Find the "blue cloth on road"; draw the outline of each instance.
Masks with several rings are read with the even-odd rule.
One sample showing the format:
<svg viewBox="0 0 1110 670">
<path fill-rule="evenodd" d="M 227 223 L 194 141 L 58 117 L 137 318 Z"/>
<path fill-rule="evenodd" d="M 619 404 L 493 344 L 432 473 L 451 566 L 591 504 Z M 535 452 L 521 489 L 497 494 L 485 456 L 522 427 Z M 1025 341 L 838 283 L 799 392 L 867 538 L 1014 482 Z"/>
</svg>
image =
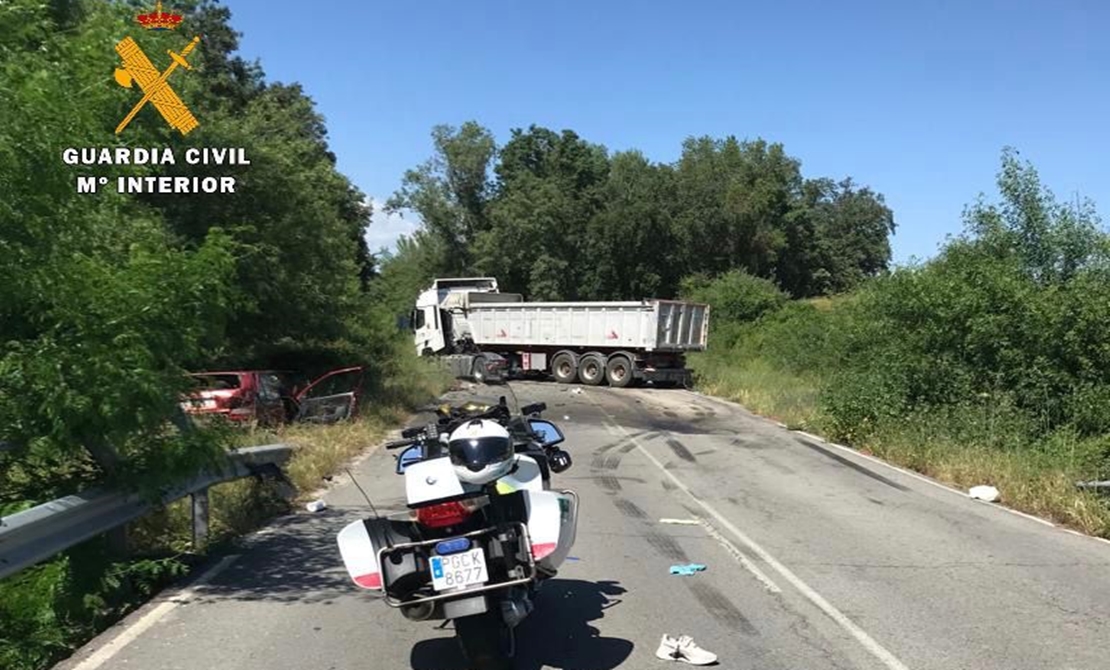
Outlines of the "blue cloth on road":
<svg viewBox="0 0 1110 670">
<path fill-rule="evenodd" d="M 680 575 L 685 576 L 692 575 L 699 571 L 703 571 L 706 569 L 706 565 L 696 564 L 688 564 L 686 565 L 672 565 L 670 568 L 670 574 L 675 575 Z"/>
</svg>

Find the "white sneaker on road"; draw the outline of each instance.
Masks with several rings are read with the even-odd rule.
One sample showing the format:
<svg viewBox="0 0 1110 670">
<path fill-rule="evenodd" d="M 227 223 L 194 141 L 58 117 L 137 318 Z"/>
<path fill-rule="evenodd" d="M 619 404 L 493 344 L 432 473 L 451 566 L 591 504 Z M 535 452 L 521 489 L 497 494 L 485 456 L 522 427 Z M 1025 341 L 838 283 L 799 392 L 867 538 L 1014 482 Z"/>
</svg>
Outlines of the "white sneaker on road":
<svg viewBox="0 0 1110 670">
<path fill-rule="evenodd" d="M 664 634 L 655 656 L 661 659 L 682 662 L 694 665 L 710 665 L 717 661 L 716 655 L 697 646 L 690 636 L 682 635 L 676 639 Z"/>
</svg>

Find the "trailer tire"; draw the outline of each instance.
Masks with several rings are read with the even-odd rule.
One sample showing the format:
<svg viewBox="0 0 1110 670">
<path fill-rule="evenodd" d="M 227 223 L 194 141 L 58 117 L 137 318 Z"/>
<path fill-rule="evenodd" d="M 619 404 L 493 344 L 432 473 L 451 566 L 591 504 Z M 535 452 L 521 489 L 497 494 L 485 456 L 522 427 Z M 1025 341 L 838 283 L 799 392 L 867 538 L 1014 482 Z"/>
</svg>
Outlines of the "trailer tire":
<svg viewBox="0 0 1110 670">
<path fill-rule="evenodd" d="M 578 376 L 583 384 L 589 386 L 596 386 L 600 385 L 605 381 L 606 375 L 606 364 L 604 358 L 599 354 L 588 354 L 580 359 L 578 367 Z"/>
<path fill-rule="evenodd" d="M 578 378 L 578 367 L 573 354 L 566 352 L 562 352 L 554 356 L 551 369 L 553 376 L 558 383 L 569 384 L 576 382 Z"/>
<path fill-rule="evenodd" d="M 482 383 L 489 378 L 489 375 L 486 358 L 479 356 L 474 358 L 471 368 L 471 378 L 477 383 Z"/>
<path fill-rule="evenodd" d="M 610 386 L 617 388 L 622 388 L 630 386 L 634 380 L 633 367 L 633 363 L 627 356 L 621 355 L 614 355 L 609 357 L 606 367 L 606 378 Z"/>
</svg>

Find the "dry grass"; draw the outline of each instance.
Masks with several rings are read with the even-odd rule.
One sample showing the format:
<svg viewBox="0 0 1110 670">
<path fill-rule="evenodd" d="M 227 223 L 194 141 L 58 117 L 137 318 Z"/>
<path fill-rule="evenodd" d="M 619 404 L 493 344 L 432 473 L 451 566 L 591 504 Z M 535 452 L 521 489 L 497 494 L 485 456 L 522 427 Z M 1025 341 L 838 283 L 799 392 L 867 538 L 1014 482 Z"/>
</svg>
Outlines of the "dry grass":
<svg viewBox="0 0 1110 670">
<path fill-rule="evenodd" d="M 819 422 L 818 391 L 816 384 L 796 376 L 782 373 L 760 360 L 749 361 L 740 366 L 723 363 L 719 358 L 693 357 L 691 364 L 699 378 L 699 389 L 709 394 L 739 403 L 754 412 L 780 422 L 793 429 L 809 430 Z"/>
<path fill-rule="evenodd" d="M 1110 506 L 1096 495 L 1075 489 L 1074 483 L 1080 476 L 1079 472 L 1057 456 L 1036 451 L 1005 451 L 970 445 L 959 445 L 941 435 L 927 441 L 915 439 L 911 441 L 900 435 L 884 435 L 880 434 L 864 443 L 871 453 L 884 460 L 913 470 L 962 490 L 981 484 L 994 486 L 1001 492 L 1001 504 L 1092 535 L 1105 537 L 1110 535 Z"/>
</svg>

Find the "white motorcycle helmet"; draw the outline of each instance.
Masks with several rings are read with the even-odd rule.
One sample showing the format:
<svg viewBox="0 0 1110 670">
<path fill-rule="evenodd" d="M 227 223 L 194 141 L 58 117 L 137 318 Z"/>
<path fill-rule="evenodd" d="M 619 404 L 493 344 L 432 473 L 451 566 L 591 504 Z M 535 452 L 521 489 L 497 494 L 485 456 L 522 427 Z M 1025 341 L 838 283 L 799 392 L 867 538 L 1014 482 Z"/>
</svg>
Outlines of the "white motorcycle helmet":
<svg viewBox="0 0 1110 670">
<path fill-rule="evenodd" d="M 452 433 L 448 441 L 448 455 L 457 475 L 461 481 L 474 485 L 483 485 L 493 482 L 509 473 L 512 469 L 514 452 L 512 440 L 507 430 L 496 421 L 477 419 L 465 423 Z"/>
</svg>

